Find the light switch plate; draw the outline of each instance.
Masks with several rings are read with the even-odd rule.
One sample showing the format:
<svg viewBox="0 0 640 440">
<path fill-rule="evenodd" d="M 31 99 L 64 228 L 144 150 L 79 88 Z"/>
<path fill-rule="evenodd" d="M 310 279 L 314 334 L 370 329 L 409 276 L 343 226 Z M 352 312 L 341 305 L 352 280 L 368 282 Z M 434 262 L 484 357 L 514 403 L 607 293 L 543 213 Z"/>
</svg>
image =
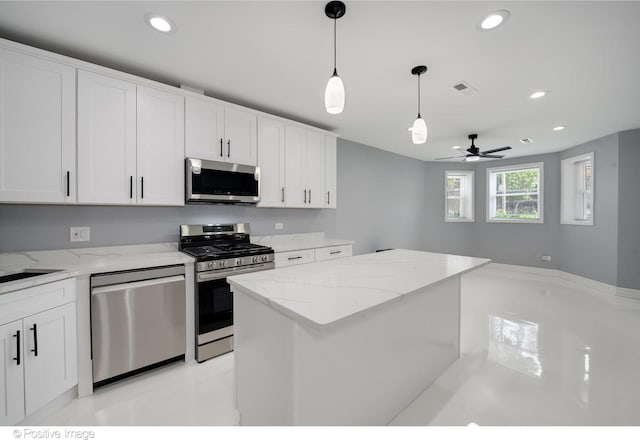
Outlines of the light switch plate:
<svg viewBox="0 0 640 440">
<path fill-rule="evenodd" d="M 284 228 L 284 224 L 282 223 L 275 223 L 275 230 L 282 230 Z"/>
<path fill-rule="evenodd" d="M 70 242 L 90 241 L 90 227 L 70 227 Z"/>
</svg>

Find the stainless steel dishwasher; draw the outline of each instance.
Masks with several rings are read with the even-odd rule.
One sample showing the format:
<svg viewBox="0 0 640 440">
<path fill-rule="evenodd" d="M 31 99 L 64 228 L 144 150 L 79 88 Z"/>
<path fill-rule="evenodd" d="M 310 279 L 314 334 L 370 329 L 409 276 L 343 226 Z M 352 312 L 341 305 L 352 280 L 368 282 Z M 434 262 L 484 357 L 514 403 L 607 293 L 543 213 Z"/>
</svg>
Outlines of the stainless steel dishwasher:
<svg viewBox="0 0 640 440">
<path fill-rule="evenodd" d="M 91 318 L 93 374 L 94 387 L 106 384 L 116 380 L 184 357 L 186 344 L 185 311 L 185 287 L 184 266 L 180 265 L 102 274 L 91 277 Z"/>
</svg>

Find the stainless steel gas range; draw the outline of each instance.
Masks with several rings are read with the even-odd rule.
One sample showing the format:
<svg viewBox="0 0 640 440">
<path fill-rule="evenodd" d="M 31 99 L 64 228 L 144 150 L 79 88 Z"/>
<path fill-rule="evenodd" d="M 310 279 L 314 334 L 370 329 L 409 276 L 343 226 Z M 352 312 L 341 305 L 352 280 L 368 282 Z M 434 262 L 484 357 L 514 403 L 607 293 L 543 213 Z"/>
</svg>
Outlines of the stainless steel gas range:
<svg viewBox="0 0 640 440">
<path fill-rule="evenodd" d="M 195 271 L 195 311 L 196 333 L 196 361 L 201 362 L 233 350 L 233 293 L 225 278 L 229 276 L 275 268 L 273 248 L 249 243 L 250 226 L 246 223 L 232 224 L 181 225 L 180 234 L 180 250 L 196 258 Z"/>
</svg>

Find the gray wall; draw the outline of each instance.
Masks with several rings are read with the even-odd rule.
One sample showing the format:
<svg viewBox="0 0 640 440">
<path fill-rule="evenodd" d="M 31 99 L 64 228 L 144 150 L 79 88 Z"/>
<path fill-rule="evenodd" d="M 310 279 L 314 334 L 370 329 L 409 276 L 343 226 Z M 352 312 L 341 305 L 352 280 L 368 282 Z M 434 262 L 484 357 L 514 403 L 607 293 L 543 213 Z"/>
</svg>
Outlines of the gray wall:
<svg viewBox="0 0 640 440">
<path fill-rule="evenodd" d="M 278 233 L 325 232 L 327 236 L 356 240 L 354 252 L 361 253 L 385 247 L 404 247 L 422 249 L 422 242 L 414 239 L 420 235 L 424 221 L 423 174 L 423 162 L 340 139 L 338 143 L 338 209 L 272 209 L 236 206 L 210 205 L 192 205 L 181 207 L 65 206 L 55 205 L 0 205 L 0 252 L 73 248 L 163 242 L 176 242 L 178 238 L 178 225 L 185 223 L 202 223 L 251 222 L 253 235 L 270 235 Z M 91 242 L 69 242 L 69 226 L 91 226 Z M 284 231 L 274 231 L 274 222 L 284 222 Z M 393 224 L 397 225 L 391 233 L 388 226 Z"/>
<path fill-rule="evenodd" d="M 640 163 L 640 130 L 633 130 L 619 133 L 619 163 L 618 194 L 619 198 L 618 221 L 618 250 L 617 285 L 621 287 L 640 289 L 640 173 L 639 169 Z"/>
<path fill-rule="evenodd" d="M 561 152 L 559 160 L 586 153 L 593 152 L 595 165 L 594 210 L 594 226 L 570 225 L 560 225 L 560 234 L 557 238 L 561 250 L 560 269 L 572 273 L 616 286 L 618 254 L 617 252 L 618 232 L 618 134 L 614 134 L 585 143 Z"/>
</svg>

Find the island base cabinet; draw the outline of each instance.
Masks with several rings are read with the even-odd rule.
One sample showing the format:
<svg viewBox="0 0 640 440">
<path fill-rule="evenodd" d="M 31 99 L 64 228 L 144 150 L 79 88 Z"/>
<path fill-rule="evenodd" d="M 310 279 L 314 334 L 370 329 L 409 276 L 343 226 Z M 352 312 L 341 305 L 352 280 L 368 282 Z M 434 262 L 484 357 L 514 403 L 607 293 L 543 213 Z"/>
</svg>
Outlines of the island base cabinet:
<svg viewBox="0 0 640 440">
<path fill-rule="evenodd" d="M 387 425 L 416 398 L 447 368 L 459 357 L 460 318 L 460 277 L 453 277 L 438 284 L 421 289 L 394 302 L 382 305 L 322 327 L 300 318 L 295 319 L 256 299 L 239 286 L 234 288 L 234 331 L 237 405 L 241 425 Z"/>
</svg>

